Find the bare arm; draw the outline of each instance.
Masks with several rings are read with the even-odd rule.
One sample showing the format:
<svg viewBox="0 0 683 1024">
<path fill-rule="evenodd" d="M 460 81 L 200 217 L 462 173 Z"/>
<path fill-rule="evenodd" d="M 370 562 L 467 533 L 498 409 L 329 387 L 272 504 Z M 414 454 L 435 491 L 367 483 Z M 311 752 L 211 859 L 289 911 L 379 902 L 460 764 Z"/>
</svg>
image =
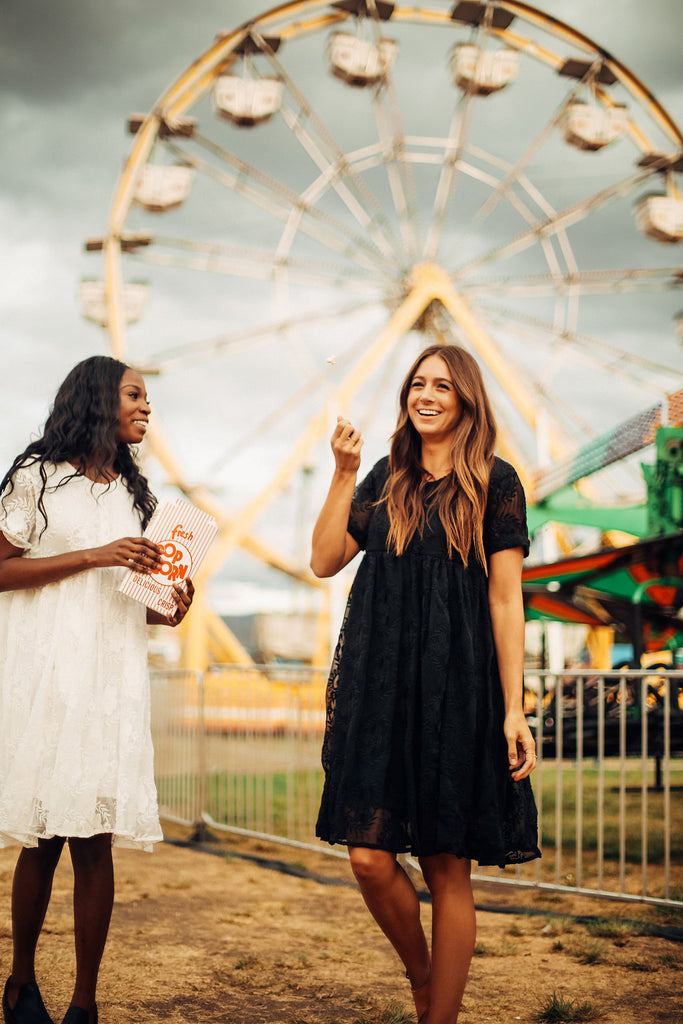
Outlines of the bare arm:
<svg viewBox="0 0 683 1024">
<path fill-rule="evenodd" d="M 347 531 L 348 518 L 356 482 L 357 472 L 360 465 L 360 453 L 363 441 L 361 436 L 346 419 L 338 417 L 331 444 L 335 459 L 335 468 L 329 491 L 314 528 L 312 542 L 311 569 L 317 577 L 331 577 L 340 571 L 359 552 L 359 545 Z"/>
<path fill-rule="evenodd" d="M 505 718 L 504 729 L 507 742 L 512 778 L 518 781 L 528 776 L 535 765 L 535 744 L 524 715 L 523 703 L 524 621 L 524 612 L 521 585 L 521 574 L 523 559 L 523 548 L 515 548 L 493 553 L 489 561 L 489 605 L 495 646 L 505 707 Z"/>
<path fill-rule="evenodd" d="M 157 545 L 143 537 L 129 537 L 121 538 L 103 546 L 39 558 L 23 557 L 23 550 L 11 544 L 0 531 L 0 591 L 7 591 L 33 588 L 56 582 L 86 570 L 109 566 L 121 566 L 139 571 L 153 571 L 161 565 L 160 553 Z"/>
</svg>

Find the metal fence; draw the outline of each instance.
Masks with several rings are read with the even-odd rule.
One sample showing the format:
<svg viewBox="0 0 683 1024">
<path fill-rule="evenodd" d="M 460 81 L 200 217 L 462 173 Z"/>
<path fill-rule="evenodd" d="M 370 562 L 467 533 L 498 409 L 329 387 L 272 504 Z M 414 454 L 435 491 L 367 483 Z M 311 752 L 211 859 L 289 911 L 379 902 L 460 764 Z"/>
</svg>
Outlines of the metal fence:
<svg viewBox="0 0 683 1024">
<path fill-rule="evenodd" d="M 532 780 L 539 812 L 540 861 L 506 870 L 481 869 L 472 875 L 476 881 L 593 895 L 683 907 L 683 671 L 531 673 L 527 674 L 526 709 L 537 740 L 538 764 Z M 152 716 L 157 786 L 162 817 L 200 828 L 223 829 L 344 855 L 315 839 L 315 823 L 322 782 L 320 751 L 323 732 L 326 673 L 304 667 L 213 665 L 207 673 L 152 672 Z"/>
</svg>

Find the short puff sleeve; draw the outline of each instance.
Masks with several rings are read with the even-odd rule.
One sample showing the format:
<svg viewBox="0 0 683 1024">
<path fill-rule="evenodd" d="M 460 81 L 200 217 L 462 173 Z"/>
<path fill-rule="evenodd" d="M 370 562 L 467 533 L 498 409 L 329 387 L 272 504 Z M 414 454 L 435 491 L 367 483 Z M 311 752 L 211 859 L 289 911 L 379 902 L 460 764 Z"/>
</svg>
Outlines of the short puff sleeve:
<svg viewBox="0 0 683 1024">
<path fill-rule="evenodd" d="M 17 548 L 30 549 L 35 543 L 37 536 L 37 527 L 38 495 L 36 489 L 36 474 L 28 467 L 23 467 L 16 470 L 12 479 L 12 485 L 8 485 L 0 499 L 0 530 L 8 541 Z"/>
<path fill-rule="evenodd" d="M 382 494 L 389 472 L 388 457 L 383 457 L 357 486 L 353 498 L 347 528 L 348 532 L 358 544 L 361 549 L 366 549 L 370 520 L 374 509 Z"/>
<path fill-rule="evenodd" d="M 484 546 L 487 557 L 498 551 L 519 547 L 523 547 L 525 558 L 529 551 L 529 542 L 526 518 L 526 502 L 523 488 L 515 469 L 508 463 L 496 457 L 491 471 L 484 522 Z"/>
</svg>

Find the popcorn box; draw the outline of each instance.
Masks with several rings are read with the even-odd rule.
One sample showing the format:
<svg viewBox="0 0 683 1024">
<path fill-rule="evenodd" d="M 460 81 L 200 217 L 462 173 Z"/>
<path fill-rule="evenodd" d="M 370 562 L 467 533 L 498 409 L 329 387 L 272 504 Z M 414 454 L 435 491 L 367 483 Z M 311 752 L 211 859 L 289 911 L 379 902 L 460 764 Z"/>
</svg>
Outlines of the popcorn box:
<svg viewBox="0 0 683 1024">
<path fill-rule="evenodd" d="M 145 536 L 160 546 L 163 553 L 163 563 L 159 571 L 147 574 L 128 569 L 119 588 L 126 595 L 165 615 L 174 613 L 176 605 L 172 595 L 173 584 L 194 576 L 217 532 L 217 523 L 214 517 L 181 499 L 163 503 L 156 509 L 145 532 Z"/>
</svg>

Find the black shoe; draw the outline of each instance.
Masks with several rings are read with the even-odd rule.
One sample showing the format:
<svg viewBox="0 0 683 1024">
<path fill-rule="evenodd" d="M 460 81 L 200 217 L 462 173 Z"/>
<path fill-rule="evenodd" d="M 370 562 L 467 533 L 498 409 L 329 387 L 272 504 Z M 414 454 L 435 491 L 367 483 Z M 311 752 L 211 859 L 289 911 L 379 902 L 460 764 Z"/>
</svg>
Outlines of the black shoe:
<svg viewBox="0 0 683 1024">
<path fill-rule="evenodd" d="M 75 1006 L 69 1006 L 65 1016 L 61 1024 L 90 1024 L 90 1016 L 89 1011 Z M 95 1004 L 93 1024 L 98 1024 L 98 1014 L 97 1007 Z"/>
<path fill-rule="evenodd" d="M 24 984 L 20 986 L 17 1000 L 14 1008 L 10 1008 L 7 996 L 11 978 L 7 979 L 2 999 L 2 1008 L 5 1024 L 54 1024 L 45 1007 L 36 982 Z"/>
</svg>

